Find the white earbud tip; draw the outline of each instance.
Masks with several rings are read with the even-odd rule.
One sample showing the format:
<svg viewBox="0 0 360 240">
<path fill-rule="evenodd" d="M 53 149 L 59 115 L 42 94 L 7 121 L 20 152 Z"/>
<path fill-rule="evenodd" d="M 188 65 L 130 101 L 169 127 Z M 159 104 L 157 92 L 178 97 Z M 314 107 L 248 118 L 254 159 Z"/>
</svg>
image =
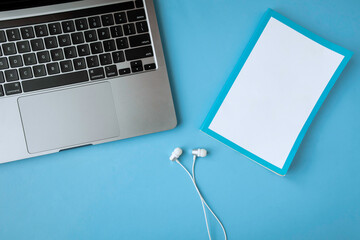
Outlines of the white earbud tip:
<svg viewBox="0 0 360 240">
<path fill-rule="evenodd" d="M 207 156 L 207 150 L 205 149 L 201 149 L 200 152 L 200 157 L 204 157 Z"/>
<path fill-rule="evenodd" d="M 174 151 L 174 153 L 180 156 L 183 152 L 184 151 L 180 148 L 176 148 Z"/>
<path fill-rule="evenodd" d="M 181 156 L 183 152 L 181 148 L 175 148 L 171 155 L 169 159 L 172 161 L 176 160 L 177 159 Z"/>
<path fill-rule="evenodd" d="M 203 157 L 207 156 L 207 150 L 205 149 L 199 149 L 201 148 L 192 150 L 192 154 L 196 156 L 197 157 Z"/>
</svg>

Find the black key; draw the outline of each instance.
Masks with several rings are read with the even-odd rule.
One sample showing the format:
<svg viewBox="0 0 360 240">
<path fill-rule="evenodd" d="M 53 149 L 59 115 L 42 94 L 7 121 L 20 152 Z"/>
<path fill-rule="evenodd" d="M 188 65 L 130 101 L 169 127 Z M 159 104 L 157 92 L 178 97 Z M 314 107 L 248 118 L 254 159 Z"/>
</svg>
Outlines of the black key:
<svg viewBox="0 0 360 240">
<path fill-rule="evenodd" d="M 34 32 L 33 27 L 24 27 L 20 29 L 22 38 L 25 39 L 34 38 L 35 36 Z"/>
<path fill-rule="evenodd" d="M 5 82 L 5 78 L 4 77 L 3 72 L 0 72 L 0 83 L 4 83 Z"/>
<path fill-rule="evenodd" d="M 9 68 L 8 61 L 6 57 L 2 57 L 1 59 L 0 57 L 0 70 L 6 69 Z"/>
<path fill-rule="evenodd" d="M 62 22 L 62 26 L 64 33 L 73 32 L 75 31 L 75 25 L 73 21 L 71 20 L 67 21 Z"/>
<path fill-rule="evenodd" d="M 97 56 L 90 56 L 86 58 L 87 64 L 88 67 L 90 68 L 99 66 L 99 60 Z"/>
<path fill-rule="evenodd" d="M 107 53 L 99 55 L 101 65 L 105 65 L 112 64 L 112 61 L 110 53 Z"/>
<path fill-rule="evenodd" d="M 141 0 L 136 0 L 135 3 L 137 8 L 140 8 L 144 6 L 143 3 L 143 1 Z"/>
<path fill-rule="evenodd" d="M 88 30 L 90 31 L 86 31 L 84 32 L 85 36 L 86 42 L 92 42 L 97 40 L 97 38 L 96 31 L 94 30 Z"/>
<path fill-rule="evenodd" d="M 105 69 L 106 77 L 113 77 L 118 75 L 117 69 L 116 65 L 112 65 L 110 66 L 106 66 Z"/>
<path fill-rule="evenodd" d="M 21 41 L 16 43 L 19 54 L 20 53 L 30 52 L 31 48 L 30 50 L 30 46 L 29 41 Z"/>
<path fill-rule="evenodd" d="M 56 37 L 48 37 L 44 39 L 45 41 L 45 45 L 47 49 L 55 48 L 58 47 L 58 43 L 57 42 Z"/>
<path fill-rule="evenodd" d="M 110 33 L 109 28 L 101 28 L 97 30 L 98 34 L 100 40 L 109 39 L 110 37 Z"/>
<path fill-rule="evenodd" d="M 101 24 L 100 17 L 96 16 L 94 17 L 89 17 L 88 20 L 90 28 L 96 28 L 101 27 Z"/>
<path fill-rule="evenodd" d="M 0 30 L 0 43 L 5 42 L 6 42 L 6 38 L 5 33 L 3 30 Z"/>
<path fill-rule="evenodd" d="M 23 39 L 27 39 L 34 38 L 35 36 L 33 27 L 24 27 L 20 29 L 21 33 Z"/>
<path fill-rule="evenodd" d="M 38 66 L 33 66 L 33 70 L 35 78 L 36 77 L 41 77 L 46 75 L 45 65 L 36 65 Z"/>
<path fill-rule="evenodd" d="M 82 45 L 78 45 L 77 48 L 79 56 L 85 56 L 90 54 L 90 49 L 88 44 L 84 44 Z"/>
<path fill-rule="evenodd" d="M 120 25 L 118 26 L 114 26 L 110 28 L 112 38 L 115 38 L 123 36 L 123 34 L 121 26 Z"/>
<path fill-rule="evenodd" d="M 135 10 L 127 11 L 127 13 L 128 21 L 131 22 L 145 20 L 146 18 L 145 12 L 144 9 L 139 9 Z"/>
<path fill-rule="evenodd" d="M 53 49 L 55 50 L 51 50 L 50 54 L 51 53 L 52 62 L 53 61 L 58 61 L 64 59 L 64 58 L 63 50 L 61 49 Z"/>
<path fill-rule="evenodd" d="M 117 48 L 120 49 L 128 48 L 129 47 L 127 38 L 125 36 L 124 38 L 120 38 L 116 39 Z"/>
<path fill-rule="evenodd" d="M 143 71 L 143 67 L 142 62 L 141 60 L 137 60 L 139 61 L 135 61 L 130 63 L 132 72 L 136 72 Z"/>
<path fill-rule="evenodd" d="M 79 31 L 85 30 L 88 29 L 88 24 L 86 19 L 84 18 L 80 19 L 75 20 L 76 29 Z"/>
<path fill-rule="evenodd" d="M 18 56 L 13 56 L 9 57 L 10 66 L 13 68 L 19 67 L 23 66 L 23 64 L 22 60 L 21 55 L 16 55 Z"/>
<path fill-rule="evenodd" d="M 73 68 L 71 60 L 67 60 L 60 62 L 60 64 L 61 70 L 63 73 L 73 71 Z"/>
<path fill-rule="evenodd" d="M 84 36 L 82 32 L 79 32 L 71 34 L 71 36 L 73 44 L 79 44 L 84 43 Z"/>
<path fill-rule="evenodd" d="M 41 51 L 43 52 L 39 52 L 38 51 L 37 56 L 39 63 L 43 63 L 50 62 L 50 56 L 49 51 Z"/>
<path fill-rule="evenodd" d="M 140 60 L 136 60 L 138 61 L 134 61 L 130 63 L 131 67 L 138 67 L 142 66 L 142 61 Z"/>
<path fill-rule="evenodd" d="M 125 12 L 118 12 L 120 13 L 116 13 L 114 14 L 115 22 L 118 24 L 126 23 L 127 21 L 126 15 Z"/>
<path fill-rule="evenodd" d="M 7 43 L 2 45 L 3 49 L 4 55 L 10 55 L 15 54 L 17 53 L 16 48 L 14 43 Z"/>
<path fill-rule="evenodd" d="M 48 36 L 48 30 L 46 25 L 37 25 L 39 26 L 35 26 L 35 32 L 37 37 L 41 37 Z"/>
<path fill-rule="evenodd" d="M 103 48 L 101 42 L 94 42 L 96 43 L 91 43 L 90 46 L 92 54 L 96 54 L 101 53 L 103 52 Z"/>
<path fill-rule="evenodd" d="M 137 22 L 136 24 L 136 28 L 138 33 L 148 32 L 148 26 L 146 21 L 141 21 L 143 22 Z"/>
<path fill-rule="evenodd" d="M 52 23 L 48 24 L 49 31 L 51 35 L 55 35 L 60 34 L 62 33 L 61 28 L 61 27 L 60 23 Z"/>
<path fill-rule="evenodd" d="M 76 48 L 73 46 L 65 48 L 64 47 L 65 58 L 70 59 L 68 58 L 73 58 L 77 57 Z"/>
<path fill-rule="evenodd" d="M 89 71 L 90 80 L 96 80 L 100 79 L 105 78 L 105 76 L 104 69 L 101 67 L 97 68 L 91 69 Z"/>
<path fill-rule="evenodd" d="M 113 51 L 116 50 L 115 41 L 113 40 L 108 40 L 103 42 L 105 52 Z"/>
<path fill-rule="evenodd" d="M 14 81 L 19 80 L 18 74 L 16 69 L 9 69 L 11 70 L 6 70 L 5 73 L 5 77 L 7 82 L 11 82 Z"/>
<path fill-rule="evenodd" d="M 124 69 L 119 69 L 119 74 L 121 75 L 130 74 L 131 72 L 130 68 L 122 68 Z"/>
<path fill-rule="evenodd" d="M 55 63 L 50 63 L 46 65 L 47 69 L 49 75 L 56 74 L 60 72 L 59 65 L 56 61 Z"/>
<path fill-rule="evenodd" d="M 14 82 L 16 83 L 9 83 L 4 85 L 4 87 L 6 95 L 10 95 L 22 93 L 21 86 L 19 82 Z"/>
<path fill-rule="evenodd" d="M 20 35 L 20 31 L 17 29 L 8 29 L 10 30 L 6 30 L 7 37 L 9 41 L 14 41 L 19 40 L 21 39 Z"/>
<path fill-rule="evenodd" d="M 112 14 L 105 14 L 107 15 L 102 15 L 101 18 L 103 26 L 107 26 L 114 25 L 114 20 Z"/>
<path fill-rule="evenodd" d="M 31 78 L 33 77 L 32 75 L 32 71 L 30 67 L 23 67 L 25 68 L 20 68 L 19 71 L 20 77 L 22 80 Z"/>
<path fill-rule="evenodd" d="M 24 54 L 23 56 L 24 62 L 26 66 L 31 65 L 33 65 L 37 63 L 35 54 L 34 53 L 30 53 L 28 54 Z"/>
<path fill-rule="evenodd" d="M 126 59 L 128 61 L 136 60 L 137 59 L 149 57 L 153 56 L 153 51 L 151 46 L 144 46 L 146 47 L 142 47 L 133 49 L 129 49 L 125 51 Z"/>
<path fill-rule="evenodd" d="M 25 65 L 33 65 L 37 63 L 35 54 L 34 53 L 30 53 L 28 54 L 24 54 L 23 57 Z M 10 56 L 9 60 L 11 58 Z"/>
<path fill-rule="evenodd" d="M 123 51 L 116 51 L 118 52 L 113 52 L 112 55 L 114 63 L 124 62 L 125 60 L 124 54 Z"/>
<path fill-rule="evenodd" d="M 23 81 L 22 84 L 25 93 L 26 92 L 34 91 L 38 90 L 50 88 L 62 86 L 71 84 L 85 82 L 89 80 L 88 76 L 87 71 L 77 71 L 79 72 L 75 72 L 53 76 L 46 77 L 42 78 Z"/>
<path fill-rule="evenodd" d="M 44 43 L 42 39 L 34 39 L 30 41 L 33 52 L 34 51 L 36 51 L 43 50 L 44 48 Z"/>
<path fill-rule="evenodd" d="M 132 23 L 128 24 L 123 25 L 124 30 L 124 34 L 127 35 L 131 35 L 136 33 L 135 30 L 135 25 Z"/>
<path fill-rule="evenodd" d="M 77 58 L 79 59 L 74 59 L 73 62 L 75 70 L 78 70 L 86 68 L 85 59 L 83 58 Z"/>
<path fill-rule="evenodd" d="M 68 34 L 64 34 L 66 35 L 59 35 L 58 38 L 59 45 L 62 47 L 67 46 L 71 44 L 70 35 Z"/>
<path fill-rule="evenodd" d="M 1 50 L 1 46 L 0 48 L 0 56 L 2 56 L 3 55 Z"/>
<path fill-rule="evenodd" d="M 2 86 L 0 84 L 0 97 L 3 96 L 4 96 L 4 91 Z"/>
<path fill-rule="evenodd" d="M 144 34 L 143 34 L 132 36 L 129 37 L 129 42 L 131 47 L 135 47 L 145 45 L 151 44 L 150 35 L 146 33 Z"/>
</svg>

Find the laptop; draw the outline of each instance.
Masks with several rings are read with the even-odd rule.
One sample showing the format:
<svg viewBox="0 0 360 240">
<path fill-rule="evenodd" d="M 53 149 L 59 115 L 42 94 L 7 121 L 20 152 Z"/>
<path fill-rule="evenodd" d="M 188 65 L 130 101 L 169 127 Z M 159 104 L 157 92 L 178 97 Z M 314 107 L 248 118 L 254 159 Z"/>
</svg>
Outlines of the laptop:
<svg viewBox="0 0 360 240">
<path fill-rule="evenodd" d="M 51 1 L 13 0 L 0 2 L 0 159 L 1 163 L 53 153 L 78 147 L 103 143 L 171 129 L 175 127 L 177 123 L 157 21 L 152 0 L 83 0 L 79 1 L 61 0 Z"/>
</svg>

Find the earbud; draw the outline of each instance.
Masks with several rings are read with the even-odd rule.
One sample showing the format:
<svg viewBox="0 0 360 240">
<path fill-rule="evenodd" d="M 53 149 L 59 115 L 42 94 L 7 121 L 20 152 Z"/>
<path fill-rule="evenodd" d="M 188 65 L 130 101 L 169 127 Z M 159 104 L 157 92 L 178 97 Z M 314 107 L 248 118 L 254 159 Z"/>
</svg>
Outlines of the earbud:
<svg viewBox="0 0 360 240">
<path fill-rule="evenodd" d="M 172 161 L 176 160 L 181 156 L 183 152 L 181 148 L 175 148 L 171 155 L 169 159 Z"/>
<path fill-rule="evenodd" d="M 207 150 L 205 149 L 194 149 L 193 151 L 192 149 L 192 154 L 197 157 L 203 157 L 207 156 Z"/>
<path fill-rule="evenodd" d="M 194 149 L 192 150 L 193 160 L 192 169 L 192 173 L 190 173 L 187 169 L 178 159 L 182 154 L 183 152 L 181 148 L 175 148 L 170 157 L 170 161 L 174 161 L 182 167 L 186 172 L 190 178 L 200 198 L 202 204 L 207 230 L 209 238 L 211 240 L 211 237 L 208 222 L 205 206 L 211 213 L 215 218 L 221 227 L 223 231 L 225 240 L 227 240 L 227 236 L 226 231 L 222 223 L 207 203 L 198 188 L 195 177 L 195 165 L 197 157 L 206 157 L 207 155 L 207 150 L 205 149 L 197 148 L 199 149 Z"/>
</svg>

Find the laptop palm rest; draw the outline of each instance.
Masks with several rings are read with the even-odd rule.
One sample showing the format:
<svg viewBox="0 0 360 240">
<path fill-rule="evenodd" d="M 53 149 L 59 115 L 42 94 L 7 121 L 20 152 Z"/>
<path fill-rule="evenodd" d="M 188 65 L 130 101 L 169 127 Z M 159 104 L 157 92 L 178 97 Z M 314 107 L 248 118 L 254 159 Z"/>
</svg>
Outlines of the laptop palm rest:
<svg viewBox="0 0 360 240">
<path fill-rule="evenodd" d="M 21 97 L 18 99 L 18 103 L 22 120 L 27 146 L 29 153 L 36 153 L 45 151 L 58 149 L 59 150 L 93 143 L 91 142 L 102 140 L 119 136 L 119 124 L 117 119 L 111 87 L 110 83 L 104 82 L 105 83 L 96 84 L 29 96 Z"/>
</svg>

